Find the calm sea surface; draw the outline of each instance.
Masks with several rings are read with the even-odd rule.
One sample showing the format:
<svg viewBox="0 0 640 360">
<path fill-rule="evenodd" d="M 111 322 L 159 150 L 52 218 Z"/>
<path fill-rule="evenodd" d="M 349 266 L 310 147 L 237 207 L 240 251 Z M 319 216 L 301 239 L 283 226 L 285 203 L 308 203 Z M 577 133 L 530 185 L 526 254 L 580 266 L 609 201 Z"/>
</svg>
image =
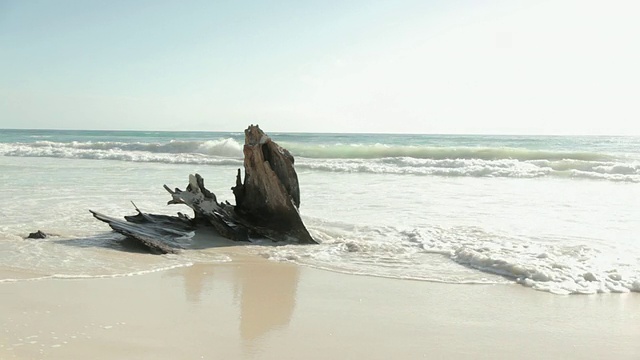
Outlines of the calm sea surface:
<svg viewBox="0 0 640 360">
<path fill-rule="evenodd" d="M 268 133 L 277 142 L 292 152 L 301 185 L 301 214 L 311 233 L 322 244 L 314 246 L 271 246 L 258 239 L 247 250 L 267 258 L 348 273 L 452 283 L 518 283 L 537 290 L 566 294 L 640 291 L 640 137 L 495 136 Z M 198 246 L 177 255 L 151 255 L 130 250 L 106 225 L 92 218 L 88 208 L 118 217 L 134 213 L 130 200 L 144 211 L 171 214 L 190 211 L 186 207 L 165 205 L 169 198 L 161 186 L 185 187 L 190 173 L 199 172 L 219 199 L 233 201 L 231 190 L 237 169 L 242 167 L 242 133 L 98 131 L 0 130 L 0 282 L 23 281 L 54 277 L 61 278 L 128 276 L 199 263 L 230 261 L 223 253 Z M 25 235 L 38 229 L 58 235 L 45 240 L 24 240 Z"/>
</svg>

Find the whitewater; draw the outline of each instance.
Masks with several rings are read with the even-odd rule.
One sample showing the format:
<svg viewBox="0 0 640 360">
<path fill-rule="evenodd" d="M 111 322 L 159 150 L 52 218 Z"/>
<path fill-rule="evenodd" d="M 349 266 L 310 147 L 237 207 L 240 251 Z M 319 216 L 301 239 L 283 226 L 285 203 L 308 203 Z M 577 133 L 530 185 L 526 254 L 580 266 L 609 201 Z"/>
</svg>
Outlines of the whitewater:
<svg viewBox="0 0 640 360">
<path fill-rule="evenodd" d="M 276 261 L 285 261 L 345 273 L 457 284 L 516 284 L 556 294 L 583 294 L 640 292 L 640 138 L 626 137 L 431 135 L 269 133 L 274 140 L 292 152 L 301 185 L 301 214 L 311 233 L 321 244 L 316 246 L 276 245 L 258 238 L 246 250 Z M 183 254 L 154 256 L 134 248 L 89 215 L 88 208 L 119 217 L 132 213 L 131 200 L 144 211 L 171 214 L 189 209 L 165 205 L 168 198 L 161 185 L 185 187 L 189 173 L 202 173 L 209 188 L 223 200 L 234 201 L 230 189 L 237 169 L 242 167 L 243 133 L 98 131 L 0 130 L 0 189 L 4 199 L 0 211 L 0 283 L 55 277 L 60 278 L 129 276 L 205 262 L 227 262 L 230 258 L 207 250 L 203 245 L 189 247 Z M 38 229 L 58 235 L 45 240 L 24 240 L 25 235 Z"/>
</svg>

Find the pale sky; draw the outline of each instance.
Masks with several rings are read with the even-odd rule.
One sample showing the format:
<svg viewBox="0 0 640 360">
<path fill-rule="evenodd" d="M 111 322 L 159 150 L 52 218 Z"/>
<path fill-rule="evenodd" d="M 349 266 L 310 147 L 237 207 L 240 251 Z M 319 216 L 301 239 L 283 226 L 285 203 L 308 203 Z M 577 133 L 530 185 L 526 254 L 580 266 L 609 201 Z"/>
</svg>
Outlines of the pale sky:
<svg viewBox="0 0 640 360">
<path fill-rule="evenodd" d="M 640 1 L 521 1 L 413 0 L 287 1 L 0 0 L 0 128 L 176 130 L 241 131 L 250 123 L 258 123 L 265 131 L 528 134 L 640 134 Z"/>
</svg>

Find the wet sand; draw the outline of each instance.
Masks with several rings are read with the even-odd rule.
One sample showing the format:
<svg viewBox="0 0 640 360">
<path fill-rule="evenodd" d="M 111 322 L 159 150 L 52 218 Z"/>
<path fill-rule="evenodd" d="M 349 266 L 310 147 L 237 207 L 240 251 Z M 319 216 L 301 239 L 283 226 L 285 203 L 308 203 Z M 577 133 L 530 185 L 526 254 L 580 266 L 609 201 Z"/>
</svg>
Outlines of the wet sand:
<svg viewBox="0 0 640 360">
<path fill-rule="evenodd" d="M 589 296 L 560 296 L 528 289 L 518 285 L 455 285 L 348 275 L 271 261 L 238 252 L 232 262 L 212 265 L 198 265 L 132 277 L 69 280 L 52 279 L 0 283 L 0 359 L 392 359 L 438 358 L 455 359 L 640 359 L 640 294 L 609 294 Z"/>
</svg>

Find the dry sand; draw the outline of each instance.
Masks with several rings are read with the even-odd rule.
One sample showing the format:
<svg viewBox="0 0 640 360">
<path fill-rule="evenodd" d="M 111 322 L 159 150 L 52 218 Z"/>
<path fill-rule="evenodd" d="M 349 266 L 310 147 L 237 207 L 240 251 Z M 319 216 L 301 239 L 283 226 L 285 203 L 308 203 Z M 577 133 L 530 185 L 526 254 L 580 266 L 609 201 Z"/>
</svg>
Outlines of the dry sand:
<svg viewBox="0 0 640 360">
<path fill-rule="evenodd" d="M 51 279 L 0 284 L 0 359 L 418 359 L 640 359 L 640 294 L 612 294 L 589 296 L 560 296 L 539 292 L 516 285 L 457 285 L 398 280 L 342 274 L 270 261 L 240 253 L 233 256 L 233 262 L 214 265 L 199 265 L 132 277 L 72 280 Z"/>
</svg>

